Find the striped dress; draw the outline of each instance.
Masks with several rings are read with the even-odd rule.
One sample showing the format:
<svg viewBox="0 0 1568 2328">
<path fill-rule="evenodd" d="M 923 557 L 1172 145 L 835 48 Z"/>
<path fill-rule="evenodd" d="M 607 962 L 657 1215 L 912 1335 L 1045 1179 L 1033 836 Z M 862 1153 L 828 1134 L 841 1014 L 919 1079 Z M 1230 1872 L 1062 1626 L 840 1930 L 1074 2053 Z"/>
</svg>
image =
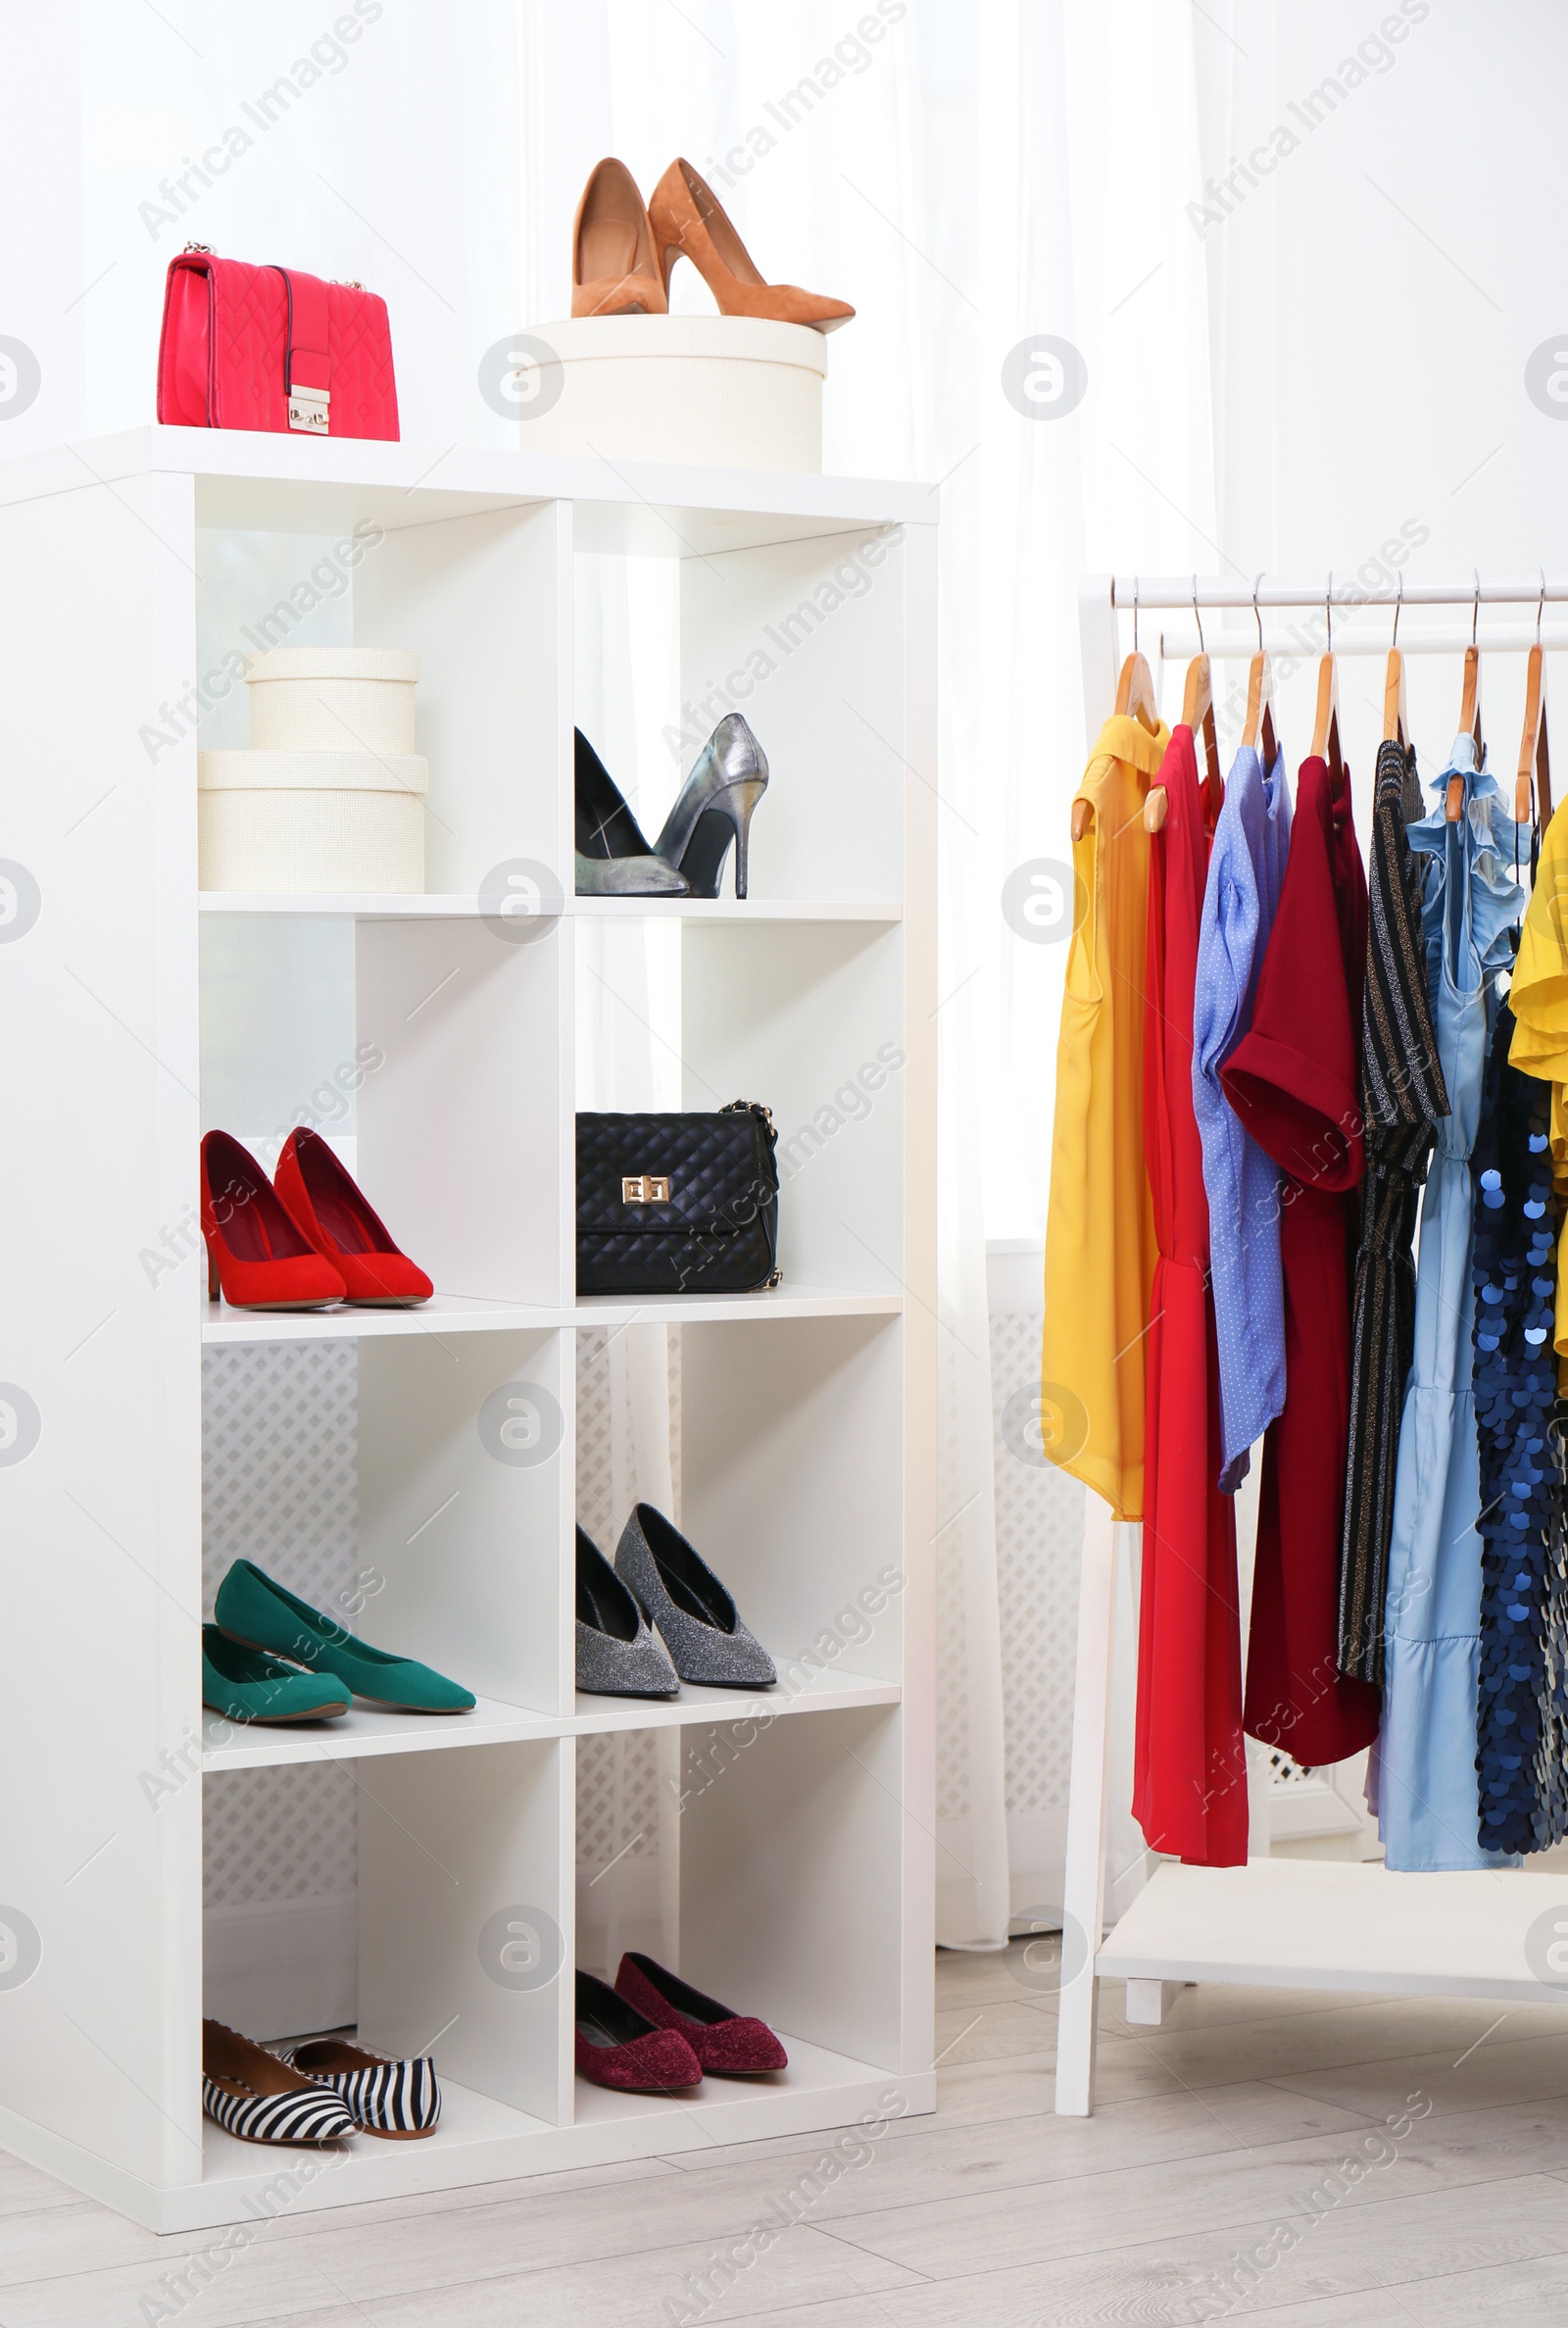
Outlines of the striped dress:
<svg viewBox="0 0 1568 2328">
<path fill-rule="evenodd" d="M 1379 751 L 1372 826 L 1368 955 L 1361 1036 L 1361 1100 L 1367 1164 L 1355 1268 L 1350 1418 L 1340 1577 L 1340 1670 L 1381 1687 L 1384 1676 L 1384 1610 L 1400 1419 L 1413 1354 L 1416 1280 L 1411 1246 L 1438 1121 L 1449 1112 L 1430 1006 L 1421 912 L 1425 867 L 1409 847 L 1405 827 L 1422 813 L 1413 753 L 1387 739 Z"/>
</svg>

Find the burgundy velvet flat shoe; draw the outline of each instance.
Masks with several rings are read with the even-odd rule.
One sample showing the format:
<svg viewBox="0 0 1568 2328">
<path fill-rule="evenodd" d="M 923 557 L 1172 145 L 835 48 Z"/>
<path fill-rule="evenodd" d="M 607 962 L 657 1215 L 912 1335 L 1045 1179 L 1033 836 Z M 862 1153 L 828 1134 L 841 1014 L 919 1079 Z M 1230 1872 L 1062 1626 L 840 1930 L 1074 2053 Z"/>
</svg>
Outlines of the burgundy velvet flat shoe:
<svg viewBox="0 0 1568 2328">
<path fill-rule="evenodd" d="M 719 2075 L 760 2075 L 787 2067 L 787 2051 L 762 2020 L 737 2014 L 679 1979 L 644 1954 L 623 1954 L 615 1985 L 616 1994 L 658 2027 L 684 2039 L 705 2072 Z"/>
<path fill-rule="evenodd" d="M 281 1152 L 273 1183 L 278 1198 L 297 1230 L 341 1275 L 349 1302 L 355 1306 L 413 1307 L 432 1297 L 432 1279 L 398 1248 L 386 1228 L 325 1140 L 304 1126 L 290 1134 Z"/>
<path fill-rule="evenodd" d="M 616 2090 L 657 2094 L 688 2091 L 701 2083 L 704 2070 L 691 2045 L 677 2029 L 659 2026 L 601 1979 L 580 1970 L 576 1971 L 575 2031 L 575 2063 L 578 2073 L 597 2084 Z"/>
</svg>

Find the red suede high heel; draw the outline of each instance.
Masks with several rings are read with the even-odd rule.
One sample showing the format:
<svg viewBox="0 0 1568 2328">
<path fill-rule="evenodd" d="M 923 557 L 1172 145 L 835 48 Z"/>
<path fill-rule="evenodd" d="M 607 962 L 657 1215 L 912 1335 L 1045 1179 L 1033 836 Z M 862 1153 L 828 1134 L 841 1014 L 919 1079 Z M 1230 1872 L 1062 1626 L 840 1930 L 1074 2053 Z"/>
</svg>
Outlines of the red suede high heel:
<svg viewBox="0 0 1568 2328">
<path fill-rule="evenodd" d="M 360 1306 L 415 1306 L 432 1297 L 433 1280 L 401 1251 L 328 1144 L 314 1131 L 302 1127 L 292 1132 L 283 1146 L 274 1179 L 276 1193 L 298 1230 L 341 1276 L 351 1303 Z"/>
<path fill-rule="evenodd" d="M 223 1131 L 210 1131 L 201 1142 L 201 1223 L 209 1256 L 209 1299 L 217 1300 L 220 1292 L 234 1307 L 284 1310 L 321 1309 L 345 1298 L 344 1276 L 298 1231 L 259 1163 L 239 1142 Z"/>
</svg>

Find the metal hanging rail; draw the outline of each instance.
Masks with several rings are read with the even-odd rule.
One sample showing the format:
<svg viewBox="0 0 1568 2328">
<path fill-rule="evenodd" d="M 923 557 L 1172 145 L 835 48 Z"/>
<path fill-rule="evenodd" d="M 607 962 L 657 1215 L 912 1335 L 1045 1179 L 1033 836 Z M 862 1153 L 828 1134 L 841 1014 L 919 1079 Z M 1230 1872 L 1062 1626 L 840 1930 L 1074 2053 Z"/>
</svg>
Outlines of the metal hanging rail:
<svg viewBox="0 0 1568 2328">
<path fill-rule="evenodd" d="M 1544 627 L 1539 634 L 1533 624 L 1494 631 L 1481 630 L 1477 643 L 1489 653 L 1524 653 L 1539 643 L 1548 653 L 1568 652 L 1568 627 Z M 1413 629 L 1401 624 L 1397 643 L 1401 652 L 1414 656 L 1460 653 L 1472 643 L 1470 624 L 1436 630 Z M 1204 625 L 1201 648 L 1214 660 L 1249 660 L 1259 648 L 1256 630 L 1217 632 Z M 1375 632 L 1368 628 L 1347 633 L 1336 625 L 1333 649 L 1337 657 L 1383 657 L 1391 644 L 1387 621 Z M 1262 647 L 1276 659 L 1316 655 L 1324 650 L 1324 638 L 1265 628 Z M 1164 661 L 1186 660 L 1200 651 L 1198 627 L 1192 623 L 1160 627 L 1157 634 L 1157 652 Z M 1379 602 L 1380 613 L 1391 615 L 1394 601 Z"/>
<path fill-rule="evenodd" d="M 1440 607 L 1515 606 L 1568 603 L 1568 580 L 1547 580 L 1540 570 L 1532 577 L 1482 580 L 1477 574 L 1455 581 L 1405 581 L 1401 591 L 1393 586 L 1371 589 L 1353 579 L 1336 582 L 1330 573 L 1319 579 L 1272 579 L 1260 574 L 1255 584 L 1219 577 L 1116 575 L 1110 581 L 1110 604 L 1119 611 L 1152 611 L 1198 608 L 1221 610 L 1338 608 Z"/>
</svg>

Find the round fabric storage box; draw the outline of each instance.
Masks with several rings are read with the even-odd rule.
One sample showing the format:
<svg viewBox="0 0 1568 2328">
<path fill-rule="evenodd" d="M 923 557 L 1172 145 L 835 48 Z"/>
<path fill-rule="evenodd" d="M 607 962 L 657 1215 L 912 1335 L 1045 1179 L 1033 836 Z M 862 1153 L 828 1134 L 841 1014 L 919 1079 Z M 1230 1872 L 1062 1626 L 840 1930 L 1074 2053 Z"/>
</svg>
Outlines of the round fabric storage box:
<svg viewBox="0 0 1568 2328">
<path fill-rule="evenodd" d="M 392 755 L 415 754 L 415 692 L 419 661 L 413 651 L 364 648 L 281 648 L 246 657 L 250 741 L 254 750 L 319 753 L 355 749 Z"/>
<path fill-rule="evenodd" d="M 301 893 L 407 893 L 424 889 L 424 815 L 429 764 L 421 757 L 356 750 L 300 752 L 227 750 L 199 753 L 199 883 L 202 890 Z"/>
</svg>

